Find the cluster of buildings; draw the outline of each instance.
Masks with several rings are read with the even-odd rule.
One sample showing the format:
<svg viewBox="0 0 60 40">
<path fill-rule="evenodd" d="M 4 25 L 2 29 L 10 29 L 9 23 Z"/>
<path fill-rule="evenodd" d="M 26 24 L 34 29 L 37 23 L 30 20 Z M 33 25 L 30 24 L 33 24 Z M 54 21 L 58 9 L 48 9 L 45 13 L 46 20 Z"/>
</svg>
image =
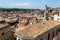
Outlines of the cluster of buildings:
<svg viewBox="0 0 60 40">
<path fill-rule="evenodd" d="M 59 35 L 60 31 L 60 8 L 53 8 L 47 7 L 47 6 L 46 4 L 46 8 L 43 12 L 43 9 L 42 11 L 37 9 L 37 10 L 32 11 L 28 12 L 28 10 L 26 13 L 22 11 L 18 11 L 17 13 L 17 11 L 13 11 L 9 12 L 6 11 L 2 12 L 4 11 L 0 11 L 0 40 L 54 40 L 58 39 L 59 40 L 59 37 L 56 37 Z"/>
<path fill-rule="evenodd" d="M 44 13 L 46 19 L 48 20 L 52 19 L 50 20 L 60 21 L 60 8 L 51 8 L 46 6 L 46 9 Z M 48 16 L 47 17 L 47 15 L 48 15 Z"/>
</svg>

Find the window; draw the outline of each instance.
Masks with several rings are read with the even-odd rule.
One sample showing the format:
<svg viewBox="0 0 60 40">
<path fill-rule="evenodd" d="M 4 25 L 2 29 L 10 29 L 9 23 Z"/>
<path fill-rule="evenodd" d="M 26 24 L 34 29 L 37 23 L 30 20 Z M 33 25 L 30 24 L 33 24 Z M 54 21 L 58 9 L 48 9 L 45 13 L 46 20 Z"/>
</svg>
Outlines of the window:
<svg viewBox="0 0 60 40">
<path fill-rule="evenodd" d="M 50 40 L 50 34 L 48 34 L 48 40 Z"/>
<path fill-rule="evenodd" d="M 55 31 L 53 31 L 52 38 L 52 40 L 53 40 Z"/>
<path fill-rule="evenodd" d="M 19 38 L 18 40 L 20 40 Z"/>
<path fill-rule="evenodd" d="M 13 39 L 16 40 L 16 38 Z"/>
<path fill-rule="evenodd" d="M 12 40 L 10 38 L 6 38 L 5 40 Z"/>
<path fill-rule="evenodd" d="M 60 18 L 56 19 L 59 20 L 59 19 Z"/>
<path fill-rule="evenodd" d="M 42 37 L 41 40 L 43 40 Z"/>
<path fill-rule="evenodd" d="M 2 32 L 2 37 L 4 34 L 4 32 Z"/>
<path fill-rule="evenodd" d="M 5 39 L 8 40 L 8 39 L 9 38 Z"/>
<path fill-rule="evenodd" d="M 4 39 L 6 40 L 11 40 L 10 36 L 9 36 Z"/>
<path fill-rule="evenodd" d="M 56 36 L 57 36 L 59 32 L 57 28 L 56 31 Z"/>
<path fill-rule="evenodd" d="M 53 30 L 53 34 L 52 37 L 54 37 L 55 30 L 54 32 Z"/>
<path fill-rule="evenodd" d="M 60 33 L 60 29 L 59 27 L 59 31 Z"/>
</svg>

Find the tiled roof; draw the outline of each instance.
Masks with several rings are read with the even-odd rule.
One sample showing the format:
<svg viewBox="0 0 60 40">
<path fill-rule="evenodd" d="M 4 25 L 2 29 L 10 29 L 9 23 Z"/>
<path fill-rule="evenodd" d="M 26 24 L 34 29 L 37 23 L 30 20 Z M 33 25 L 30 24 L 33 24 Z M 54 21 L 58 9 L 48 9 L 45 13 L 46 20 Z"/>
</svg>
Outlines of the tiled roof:
<svg viewBox="0 0 60 40">
<path fill-rule="evenodd" d="M 19 35 L 20 35 L 28 37 L 35 37 L 42 34 L 43 33 L 47 31 L 60 24 L 59 22 L 51 20 L 47 21 L 41 23 L 37 23 L 29 26 L 27 26 L 20 30 L 21 29 L 18 29 L 16 30 Z M 19 31 L 17 31 L 17 30 L 18 30 Z"/>
</svg>

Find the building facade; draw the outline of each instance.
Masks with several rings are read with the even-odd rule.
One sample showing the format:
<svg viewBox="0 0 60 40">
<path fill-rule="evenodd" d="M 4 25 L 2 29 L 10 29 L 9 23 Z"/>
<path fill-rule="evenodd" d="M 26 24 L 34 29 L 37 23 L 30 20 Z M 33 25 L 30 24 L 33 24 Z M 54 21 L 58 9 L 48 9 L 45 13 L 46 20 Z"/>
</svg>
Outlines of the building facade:
<svg viewBox="0 0 60 40">
<path fill-rule="evenodd" d="M 9 24 L 0 24 L 1 25 L 0 28 L 0 40 L 14 40 L 13 37 L 14 39 L 13 34 L 13 32 L 12 34 L 10 26 Z"/>
<path fill-rule="evenodd" d="M 16 35 L 16 40 L 54 40 L 56 36 L 59 34 L 60 31 L 60 23 L 55 21 L 48 21 L 48 22 L 46 21 L 46 23 L 43 23 L 43 24 L 46 24 L 44 25 L 45 28 L 43 28 L 42 24 L 35 24 L 34 26 L 28 27 L 27 28 L 24 28 L 19 31 L 18 29 L 18 32 L 17 31 L 15 35 Z M 41 25 L 41 27 L 37 25 Z M 45 26 L 48 25 L 48 26 Z M 27 31 L 27 30 L 29 30 Z M 47 23 L 48 23 L 48 24 Z M 57 24 L 56 24 L 57 23 Z M 41 28 L 42 28 L 42 29 Z M 22 30 L 23 30 L 23 31 Z M 22 35 L 21 34 L 22 34 Z"/>
</svg>

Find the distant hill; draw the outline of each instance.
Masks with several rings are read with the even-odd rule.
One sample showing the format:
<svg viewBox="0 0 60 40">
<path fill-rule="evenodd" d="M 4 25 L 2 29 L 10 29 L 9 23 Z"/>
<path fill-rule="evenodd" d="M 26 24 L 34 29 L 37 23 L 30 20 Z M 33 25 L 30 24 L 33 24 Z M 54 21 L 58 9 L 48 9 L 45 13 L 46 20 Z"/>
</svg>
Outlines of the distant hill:
<svg viewBox="0 0 60 40">
<path fill-rule="evenodd" d="M 25 9 L 13 8 L 0 8 L 0 10 L 5 11 L 30 11 L 39 10 L 40 11 L 42 9 Z"/>
</svg>

